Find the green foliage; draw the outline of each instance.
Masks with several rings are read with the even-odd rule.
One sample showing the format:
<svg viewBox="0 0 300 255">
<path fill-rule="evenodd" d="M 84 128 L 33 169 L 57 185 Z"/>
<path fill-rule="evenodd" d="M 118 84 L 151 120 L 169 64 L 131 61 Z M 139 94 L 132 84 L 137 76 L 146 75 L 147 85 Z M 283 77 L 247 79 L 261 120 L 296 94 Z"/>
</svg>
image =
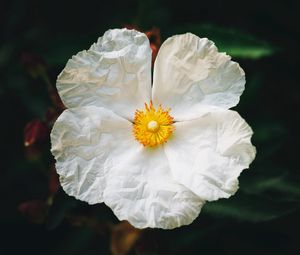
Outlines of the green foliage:
<svg viewBox="0 0 300 255">
<path fill-rule="evenodd" d="M 60 190 L 59 191 L 56 195 L 55 195 L 53 203 L 51 207 L 50 208 L 46 222 L 46 227 L 50 230 L 51 230 L 57 227 L 64 219 L 68 210 L 69 210 L 76 205 L 77 201 L 76 199 L 67 195 L 64 191 Z"/>
<path fill-rule="evenodd" d="M 133 23 L 145 31 L 154 26 L 160 28 L 163 40 L 175 34 L 191 32 L 214 41 L 219 50 L 233 56 L 245 70 L 247 82 L 245 90 L 236 109 L 254 130 L 253 143 L 257 149 L 257 156 L 249 170 L 244 170 L 240 177 L 240 187 L 235 196 L 206 204 L 199 216 L 191 225 L 172 230 L 145 230 L 139 251 L 133 250 L 130 254 L 267 254 L 277 255 L 298 253 L 298 232 L 300 205 L 299 152 L 299 89 L 298 60 L 295 56 L 299 46 L 298 19 L 299 2 L 287 0 L 283 3 L 272 3 L 261 1 L 205 1 L 142 0 L 134 1 L 95 1 L 91 3 L 52 1 L 13 0 L 3 4 L 0 17 L 1 24 L 0 67 L 1 156 L 0 189 L 3 198 L 0 222 L 3 235 L 1 250 L 3 254 L 76 254 L 81 255 L 110 254 L 110 235 L 105 227 L 115 226 L 118 221 L 109 208 L 103 204 L 92 206 L 68 196 L 61 189 L 55 194 L 49 194 L 49 168 L 53 161 L 48 145 L 31 151 L 25 151 L 23 143 L 23 129 L 30 120 L 37 118 L 45 121 L 47 111 L 52 105 L 45 82 L 41 77 L 33 78 L 21 59 L 22 53 L 33 53 L 45 60 L 45 67 L 52 85 L 70 57 L 79 51 L 87 48 L 108 29 Z M 18 211 L 18 205 L 33 200 L 44 201 L 48 209 L 44 223 L 34 224 Z"/>
<path fill-rule="evenodd" d="M 242 221 L 259 222 L 272 220 L 289 214 L 295 212 L 296 208 L 292 207 L 293 203 L 289 202 L 280 202 L 269 199 L 261 196 L 261 192 L 259 195 L 253 195 L 242 193 L 240 190 L 235 196 L 227 200 L 224 199 L 219 201 L 207 203 L 204 208 L 203 212 L 215 217 L 220 218 L 226 218 L 226 217 Z"/>
<path fill-rule="evenodd" d="M 221 52 L 225 52 L 231 56 L 235 58 L 253 59 L 253 60 L 272 55 L 278 50 L 275 47 L 264 41 L 248 33 L 243 32 L 237 29 L 231 29 L 210 24 L 187 24 L 171 30 L 173 34 L 178 33 L 183 33 L 190 32 L 195 34 L 201 37 L 206 37 L 215 42 L 216 45 Z"/>
</svg>

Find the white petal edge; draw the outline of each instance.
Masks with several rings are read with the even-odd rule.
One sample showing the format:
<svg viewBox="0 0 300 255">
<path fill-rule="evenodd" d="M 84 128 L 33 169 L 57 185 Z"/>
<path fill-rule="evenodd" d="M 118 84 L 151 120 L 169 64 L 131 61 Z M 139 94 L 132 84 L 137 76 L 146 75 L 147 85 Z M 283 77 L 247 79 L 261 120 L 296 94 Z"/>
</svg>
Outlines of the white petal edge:
<svg viewBox="0 0 300 255">
<path fill-rule="evenodd" d="M 171 229 L 192 223 L 199 214 L 204 202 L 197 196 L 187 188 L 173 180 L 168 161 L 161 146 L 154 149 L 142 147 L 139 143 L 135 150 L 128 152 L 126 157 L 119 157 L 119 161 L 122 162 L 119 166 L 113 169 L 111 176 L 107 182 L 107 187 L 104 193 L 104 201 L 113 211 L 119 220 L 127 220 L 134 226 L 138 228 L 156 228 Z"/>
<path fill-rule="evenodd" d="M 151 55 L 152 53 L 147 36 L 143 33 L 134 30 L 122 29 L 109 30 L 92 45 L 89 50 L 85 50 L 80 52 L 69 60 L 57 80 L 57 88 L 60 96 L 64 104 L 69 108 L 84 106 L 95 106 L 108 108 L 124 118 L 131 119 L 133 118 L 135 110 L 143 107 L 144 103 L 149 101 L 151 97 Z"/>
<path fill-rule="evenodd" d="M 213 106 L 228 109 L 236 105 L 239 101 L 240 95 L 244 92 L 245 78 L 244 72 L 240 67 L 238 63 L 231 61 L 231 57 L 223 53 L 219 53 L 217 48 L 214 43 L 206 38 L 202 38 L 190 33 L 184 34 L 171 37 L 163 43 L 158 53 L 154 66 L 153 82 L 152 99 L 155 105 L 161 104 L 172 109 L 172 116 L 178 121 L 194 119 L 200 116 L 199 112 L 202 106 Z"/>
<path fill-rule="evenodd" d="M 189 224 L 198 216 L 204 201 L 182 185 L 173 180 L 167 160 L 162 147 L 154 149 L 146 148 L 136 141 L 132 134 L 132 123 L 104 108 L 88 106 L 86 107 L 69 109 L 64 111 L 55 123 L 51 133 L 52 152 L 56 160 L 56 168 L 59 175 L 61 184 L 66 193 L 90 204 L 105 202 L 120 220 L 127 220 L 134 226 L 138 228 L 144 228 L 148 227 L 169 229 Z"/>
<path fill-rule="evenodd" d="M 174 123 L 176 128 L 173 136 L 165 146 L 165 151 L 171 167 L 174 179 L 187 187 L 201 198 L 208 201 L 218 200 L 220 198 L 227 198 L 234 194 L 238 188 L 238 177 L 243 170 L 249 167 L 250 163 L 254 160 L 256 152 L 255 148 L 251 143 L 251 137 L 253 133 L 248 124 L 241 118 L 237 112 L 229 110 L 220 110 L 217 111 L 213 110 L 200 118 L 193 120 Z"/>
<path fill-rule="evenodd" d="M 56 160 L 56 169 L 60 177 L 60 182 L 66 193 L 76 198 L 92 204 L 103 202 L 103 192 L 106 186 L 106 180 L 110 170 L 114 165 L 115 158 L 120 153 L 126 154 L 126 148 L 132 143 L 131 128 L 131 123 L 106 109 L 96 107 L 88 106 L 86 107 L 69 109 L 64 111 L 59 117 L 55 123 L 51 133 L 51 142 L 52 146 L 51 151 Z"/>
</svg>

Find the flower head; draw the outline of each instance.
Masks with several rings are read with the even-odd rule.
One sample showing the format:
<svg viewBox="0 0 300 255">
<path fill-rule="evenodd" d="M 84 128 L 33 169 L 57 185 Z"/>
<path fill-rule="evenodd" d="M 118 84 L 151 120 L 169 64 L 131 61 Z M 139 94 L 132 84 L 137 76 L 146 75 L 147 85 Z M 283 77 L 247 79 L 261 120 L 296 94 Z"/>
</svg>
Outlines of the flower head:
<svg viewBox="0 0 300 255">
<path fill-rule="evenodd" d="M 145 102 L 145 111 L 136 110 L 136 111 L 133 123 L 133 132 L 136 139 L 145 146 L 149 146 L 153 147 L 165 143 L 172 134 L 174 130 L 173 121 L 173 117 L 171 117 L 169 113 L 170 109 L 164 111 L 161 104 L 156 111 L 151 100 L 149 107 Z"/>
<path fill-rule="evenodd" d="M 91 204 L 105 202 L 120 220 L 127 220 L 137 228 L 154 227 L 167 229 L 189 224 L 196 218 L 205 202 L 230 197 L 238 190 L 238 177 L 243 169 L 247 169 L 255 156 L 255 149 L 251 143 L 252 130 L 238 113 L 229 109 L 237 104 L 244 89 L 245 77 L 243 70 L 224 53 L 219 53 L 214 43 L 205 38 L 200 38 L 190 33 L 171 37 L 162 44 L 154 64 L 153 83 L 151 87 L 151 49 L 146 35 L 135 30 L 115 29 L 106 32 L 89 50 L 80 52 L 69 60 L 57 81 L 57 88 L 63 102 L 68 109 L 63 112 L 55 123 L 51 134 L 52 152 L 56 160 L 56 167 L 62 186 L 67 193 Z"/>
</svg>

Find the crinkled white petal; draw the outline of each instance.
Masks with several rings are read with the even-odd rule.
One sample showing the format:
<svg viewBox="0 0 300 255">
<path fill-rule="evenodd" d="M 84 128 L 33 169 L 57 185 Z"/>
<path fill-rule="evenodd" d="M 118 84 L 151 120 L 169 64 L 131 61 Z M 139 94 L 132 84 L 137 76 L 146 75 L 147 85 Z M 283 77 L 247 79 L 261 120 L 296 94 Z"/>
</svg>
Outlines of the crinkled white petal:
<svg viewBox="0 0 300 255">
<path fill-rule="evenodd" d="M 171 174 L 167 159 L 162 148 L 152 149 L 146 148 L 136 141 L 132 134 L 132 124 L 125 119 L 104 108 L 88 106 L 65 110 L 57 120 L 51 133 L 52 152 L 56 160 L 56 168 L 59 175 L 61 184 L 66 193 L 91 204 L 99 203 L 104 201 L 113 211 L 120 220 L 127 220 L 133 225 L 140 228 L 150 227 L 165 228 L 173 228 L 191 223 L 198 215 L 204 202 L 190 190 L 173 180 Z"/>
<path fill-rule="evenodd" d="M 126 149 L 133 141 L 131 134 L 131 123 L 106 109 L 90 106 L 70 109 L 64 111 L 57 120 L 51 132 L 52 153 L 55 157 L 56 161 L 56 168 L 59 175 L 61 184 L 66 193 L 79 199 L 92 204 L 103 202 L 103 192 L 106 186 L 106 180 L 109 172 L 114 166 L 119 154 L 126 154 Z"/>
<path fill-rule="evenodd" d="M 219 111 L 212 111 L 195 120 L 179 122 L 175 123 L 176 129 L 172 138 L 166 143 L 165 148 L 166 155 L 170 163 L 173 175 L 176 180 L 186 186 L 201 198 L 205 200 L 212 201 L 221 198 L 227 198 L 235 193 L 238 188 L 238 177 L 243 170 L 249 167 L 255 156 L 256 152 L 255 148 L 251 143 L 252 130 L 244 120 L 234 111 L 220 109 Z"/>
<path fill-rule="evenodd" d="M 127 220 L 134 226 L 138 228 L 144 228 L 148 227 L 170 229 L 189 224 L 197 217 L 204 202 L 187 188 L 173 180 L 170 170 L 169 164 L 162 148 L 160 147 L 153 149 L 146 148 L 138 144 L 134 150 L 127 152 L 127 156 L 120 156 L 120 164 L 112 169 L 112 174 L 107 183 L 107 187 L 104 193 L 104 200 L 107 205 L 111 207 L 117 217 L 121 220 Z"/>
<path fill-rule="evenodd" d="M 228 109 L 234 106 L 239 102 L 239 98 L 244 89 L 245 80 L 245 76 L 244 72 L 236 62 L 231 61 L 231 57 L 223 53 L 219 53 L 214 43 L 206 38 L 200 38 L 190 33 L 181 35 L 177 35 L 168 39 L 162 44 L 155 62 L 154 70 L 152 98 L 155 105 L 161 104 L 172 109 L 172 114 L 176 120 L 187 120 L 192 119 L 201 115 L 201 107 L 206 106 L 214 106 Z"/>
<path fill-rule="evenodd" d="M 66 107 L 70 108 L 82 106 L 95 106 L 107 108 L 128 119 L 132 119 L 134 115 L 135 110 L 143 107 L 144 102 L 149 102 L 151 95 L 151 50 L 149 45 L 149 41 L 145 34 L 134 30 L 120 29 L 113 29 L 106 32 L 103 36 L 98 39 L 98 42 L 92 45 L 89 50 L 80 52 L 67 62 L 66 66 L 57 79 L 57 88 L 60 96 Z"/>
</svg>

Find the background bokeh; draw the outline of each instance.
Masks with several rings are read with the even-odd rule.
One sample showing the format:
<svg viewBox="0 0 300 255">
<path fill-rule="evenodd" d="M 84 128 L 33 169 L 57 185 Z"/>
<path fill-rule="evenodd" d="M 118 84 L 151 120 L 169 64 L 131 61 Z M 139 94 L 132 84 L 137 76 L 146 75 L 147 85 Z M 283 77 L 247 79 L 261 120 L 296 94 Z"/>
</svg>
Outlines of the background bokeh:
<svg viewBox="0 0 300 255">
<path fill-rule="evenodd" d="M 127 250 L 132 254 L 254 254 L 258 255 L 296 254 L 299 249 L 300 205 L 299 132 L 300 106 L 299 69 L 299 1 L 286 0 L 282 1 L 227 1 L 223 0 L 205 1 L 186 0 L 182 1 L 118 0 L 104 1 L 13 0 L 0 2 L 0 88 L 1 144 L 0 180 L 1 208 L 0 214 L 1 234 L 0 254 L 79 254 L 87 255 L 102 254 L 125 254 Z M 253 142 L 258 152 L 254 164 L 240 176 L 240 189 L 236 195 L 229 199 L 206 204 L 198 219 L 192 225 L 169 231 L 157 230 L 137 231 L 125 223 L 120 224 L 109 208 L 103 205 L 90 206 L 67 196 L 58 186 L 51 155 L 48 135 L 51 124 L 59 112 L 63 109 L 55 93 L 55 79 L 71 56 L 81 50 L 86 49 L 109 28 L 123 27 L 130 24 L 142 31 L 149 31 L 154 27 L 159 28 L 162 41 L 171 35 L 190 31 L 201 37 L 207 37 L 215 41 L 219 49 L 231 55 L 245 69 L 247 81 L 246 89 L 236 110 L 244 117 L 254 130 Z"/>
</svg>

